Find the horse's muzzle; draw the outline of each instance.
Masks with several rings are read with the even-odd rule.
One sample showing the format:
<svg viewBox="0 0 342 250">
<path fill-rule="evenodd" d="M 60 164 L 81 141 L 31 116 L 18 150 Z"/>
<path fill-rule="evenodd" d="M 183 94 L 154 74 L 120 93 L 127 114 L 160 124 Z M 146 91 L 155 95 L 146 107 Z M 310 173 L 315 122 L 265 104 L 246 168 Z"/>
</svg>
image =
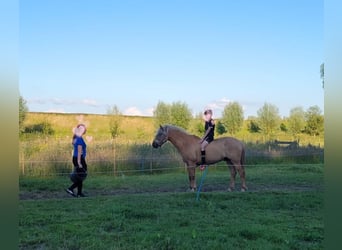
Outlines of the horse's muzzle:
<svg viewBox="0 0 342 250">
<path fill-rule="evenodd" d="M 159 144 L 154 141 L 152 143 L 153 148 L 158 148 L 159 146 Z"/>
</svg>

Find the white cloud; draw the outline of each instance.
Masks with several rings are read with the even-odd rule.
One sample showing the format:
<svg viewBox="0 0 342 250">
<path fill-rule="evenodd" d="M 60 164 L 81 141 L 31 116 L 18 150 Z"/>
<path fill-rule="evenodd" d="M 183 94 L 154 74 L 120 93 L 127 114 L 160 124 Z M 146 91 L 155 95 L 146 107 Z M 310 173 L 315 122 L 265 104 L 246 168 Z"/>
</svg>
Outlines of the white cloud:
<svg viewBox="0 0 342 250">
<path fill-rule="evenodd" d="M 155 109 L 151 108 L 141 111 L 138 107 L 133 106 L 128 108 L 124 111 L 124 115 L 133 116 L 153 116 L 153 110 Z"/>
<path fill-rule="evenodd" d="M 58 109 L 50 109 L 44 112 L 53 113 L 65 113 L 65 110 L 61 108 L 56 108 Z"/>
<path fill-rule="evenodd" d="M 219 100 L 219 101 L 223 103 L 227 103 L 225 104 L 232 102 L 232 101 L 225 97 L 224 97 Z"/>
<path fill-rule="evenodd" d="M 82 99 L 82 104 L 88 105 L 91 106 L 99 106 L 99 105 L 96 100 L 90 99 L 84 99 L 83 101 Z"/>
<path fill-rule="evenodd" d="M 124 112 L 125 115 L 132 116 L 142 116 L 142 112 L 136 107 L 135 106 L 127 108 Z"/>
<path fill-rule="evenodd" d="M 32 99 L 28 99 L 27 102 L 29 104 L 46 104 L 47 100 L 48 99 L 34 98 Z"/>
<path fill-rule="evenodd" d="M 225 97 L 218 99 L 208 104 L 205 108 L 209 108 L 213 110 L 214 116 L 215 118 L 221 117 L 223 111 L 225 106 L 230 103 L 234 101 L 235 100 L 231 100 Z M 247 117 L 251 115 L 255 115 L 257 111 L 258 108 L 262 106 L 262 103 L 249 100 L 236 100 L 240 105 L 241 103 L 244 113 L 245 117 Z"/>
<path fill-rule="evenodd" d="M 222 111 L 227 104 L 231 102 L 232 102 L 232 101 L 225 97 L 224 97 L 220 99 L 208 104 L 206 107 L 207 108 L 208 108 L 218 111 Z"/>
<path fill-rule="evenodd" d="M 47 104 L 62 105 L 68 105 L 66 106 L 75 105 L 85 105 L 95 107 L 100 106 L 96 100 L 92 99 L 75 100 L 69 99 L 51 98 L 35 98 L 27 101 L 30 104 L 36 104 L 43 105 Z"/>
<path fill-rule="evenodd" d="M 145 113 L 146 113 L 146 116 L 153 116 L 154 108 L 150 108 L 148 109 L 147 109 Z"/>
<path fill-rule="evenodd" d="M 210 104 L 206 105 L 205 109 L 218 109 L 219 107 L 217 103 L 208 103 Z"/>
<path fill-rule="evenodd" d="M 71 101 L 69 101 L 57 98 L 50 98 L 52 99 L 48 100 L 48 102 L 51 102 L 56 105 L 61 105 L 70 104 L 69 102 Z M 67 102 L 69 103 L 66 103 Z"/>
</svg>

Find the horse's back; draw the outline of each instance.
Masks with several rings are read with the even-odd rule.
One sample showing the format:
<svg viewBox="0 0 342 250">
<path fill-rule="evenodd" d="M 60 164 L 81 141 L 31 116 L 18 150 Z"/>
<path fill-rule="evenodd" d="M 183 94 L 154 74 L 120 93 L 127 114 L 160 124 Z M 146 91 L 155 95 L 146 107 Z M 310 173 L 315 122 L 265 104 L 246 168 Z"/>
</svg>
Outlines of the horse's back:
<svg viewBox="0 0 342 250">
<path fill-rule="evenodd" d="M 210 156 L 214 156 L 214 158 L 220 158 L 220 160 L 228 159 L 238 161 L 244 156 L 245 147 L 243 143 L 239 140 L 233 137 L 223 137 L 217 139 L 213 141 L 206 147 L 207 155 L 211 158 Z"/>
<path fill-rule="evenodd" d="M 224 137 L 216 139 L 209 144 L 209 145 L 211 144 L 215 145 L 215 144 L 219 145 L 230 146 L 236 147 L 238 146 L 242 148 L 244 148 L 244 144 L 239 140 L 233 137 Z"/>
</svg>

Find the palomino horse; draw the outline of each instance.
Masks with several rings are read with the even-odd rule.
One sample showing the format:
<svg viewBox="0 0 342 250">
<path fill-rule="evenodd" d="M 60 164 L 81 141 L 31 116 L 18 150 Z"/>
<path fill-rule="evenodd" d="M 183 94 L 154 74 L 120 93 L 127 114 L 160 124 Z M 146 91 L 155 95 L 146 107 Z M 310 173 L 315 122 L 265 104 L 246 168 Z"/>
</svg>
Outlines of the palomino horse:
<svg viewBox="0 0 342 250">
<path fill-rule="evenodd" d="M 183 159 L 184 163 L 186 163 L 189 176 L 190 188 L 193 192 L 196 188 L 195 175 L 195 170 L 196 166 L 200 165 L 201 160 L 200 143 L 200 138 L 194 135 L 190 135 L 182 129 L 171 125 L 160 126 L 160 127 L 153 141 L 152 146 L 155 148 L 161 147 L 165 142 L 169 141 L 177 148 Z M 230 174 L 231 172 L 230 180 L 229 191 L 235 190 L 235 178 L 238 170 L 242 182 L 241 191 L 246 191 L 247 189 L 245 181 L 245 172 L 244 168 L 245 156 L 245 148 L 242 142 L 232 137 L 225 137 L 214 140 L 206 148 L 206 163 L 209 165 L 222 161 L 226 161 L 230 168 Z"/>
</svg>

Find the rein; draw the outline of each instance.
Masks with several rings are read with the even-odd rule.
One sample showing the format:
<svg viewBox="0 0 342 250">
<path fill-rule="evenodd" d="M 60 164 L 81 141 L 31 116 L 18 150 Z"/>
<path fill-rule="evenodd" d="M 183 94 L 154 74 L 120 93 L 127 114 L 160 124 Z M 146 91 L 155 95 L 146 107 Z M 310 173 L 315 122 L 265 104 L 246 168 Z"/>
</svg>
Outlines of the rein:
<svg viewBox="0 0 342 250">
<path fill-rule="evenodd" d="M 204 172 L 203 171 L 202 175 L 199 188 L 198 188 L 196 196 L 196 200 L 197 202 L 199 201 L 199 197 L 200 195 L 201 189 L 203 185 L 204 180 L 208 171 L 208 166 L 206 166 Z"/>
</svg>

